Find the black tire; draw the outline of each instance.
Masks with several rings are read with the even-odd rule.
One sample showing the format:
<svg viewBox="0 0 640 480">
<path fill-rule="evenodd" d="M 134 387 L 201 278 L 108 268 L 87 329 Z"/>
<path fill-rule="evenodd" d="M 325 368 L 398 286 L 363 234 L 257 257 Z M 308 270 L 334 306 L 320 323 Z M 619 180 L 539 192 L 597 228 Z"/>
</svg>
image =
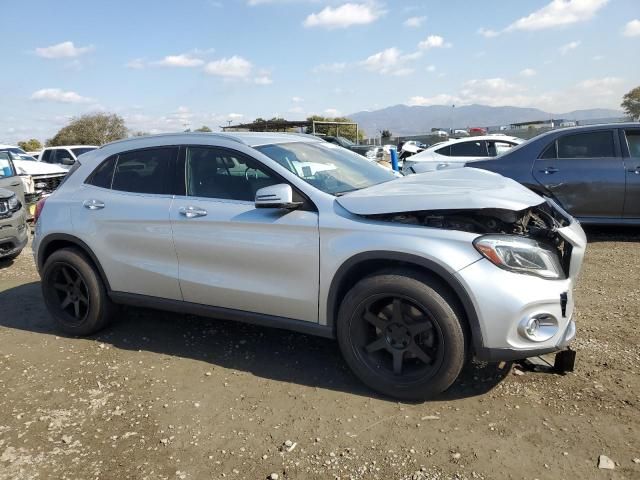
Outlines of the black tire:
<svg viewBox="0 0 640 480">
<path fill-rule="evenodd" d="M 108 323 L 114 311 L 114 306 L 108 297 L 105 287 L 98 273 L 90 260 L 79 250 L 72 248 L 65 248 L 54 252 L 46 261 L 42 271 L 42 291 L 47 308 L 59 328 L 66 333 L 77 336 L 85 336 L 93 334 L 104 328 Z"/>
<path fill-rule="evenodd" d="M 408 270 L 396 270 L 383 272 L 361 279 L 345 296 L 339 310 L 337 328 L 337 338 L 344 358 L 356 376 L 372 389 L 388 396 L 404 400 L 423 400 L 443 392 L 453 384 L 463 367 L 466 359 L 466 342 L 462 319 L 456 300 L 448 288 L 434 278 Z"/>
</svg>

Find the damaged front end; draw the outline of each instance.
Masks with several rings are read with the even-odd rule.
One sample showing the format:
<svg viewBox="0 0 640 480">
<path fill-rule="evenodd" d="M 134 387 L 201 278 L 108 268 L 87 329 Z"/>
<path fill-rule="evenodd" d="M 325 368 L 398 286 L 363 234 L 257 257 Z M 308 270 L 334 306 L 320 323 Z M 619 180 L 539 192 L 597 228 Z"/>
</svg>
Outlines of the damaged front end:
<svg viewBox="0 0 640 480">
<path fill-rule="evenodd" d="M 483 235 L 513 235 L 530 239 L 554 252 L 558 258 L 565 277 L 569 277 L 572 248 L 572 244 L 559 231 L 572 224 L 573 219 L 550 200 L 544 203 L 518 211 L 494 208 L 443 210 L 429 210 L 409 212 L 366 215 L 373 220 L 384 221 L 442 229 L 463 231 Z"/>
</svg>

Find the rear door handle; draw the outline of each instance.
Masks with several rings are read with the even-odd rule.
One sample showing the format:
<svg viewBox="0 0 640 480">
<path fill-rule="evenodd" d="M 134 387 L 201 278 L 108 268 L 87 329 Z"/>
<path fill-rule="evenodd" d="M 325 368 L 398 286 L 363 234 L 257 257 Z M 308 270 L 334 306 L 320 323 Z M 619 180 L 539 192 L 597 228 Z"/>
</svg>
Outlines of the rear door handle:
<svg viewBox="0 0 640 480">
<path fill-rule="evenodd" d="M 636 170 L 629 170 L 630 173 L 633 173 L 637 175 L 640 175 L 640 166 L 638 166 L 634 169 Z"/>
<path fill-rule="evenodd" d="M 187 218 L 191 218 L 202 217 L 206 216 L 208 212 L 204 209 L 198 207 L 192 206 L 188 206 L 184 207 L 179 207 L 179 214 Z"/>
<path fill-rule="evenodd" d="M 548 174 L 552 174 L 557 172 L 559 171 L 557 168 L 553 167 L 548 167 L 542 170 L 541 171 L 541 172 L 548 175 Z"/>
<path fill-rule="evenodd" d="M 89 199 L 91 200 L 86 200 L 83 202 L 83 206 L 88 209 L 91 210 L 96 210 L 103 209 L 105 206 L 104 202 L 94 199 Z"/>
</svg>

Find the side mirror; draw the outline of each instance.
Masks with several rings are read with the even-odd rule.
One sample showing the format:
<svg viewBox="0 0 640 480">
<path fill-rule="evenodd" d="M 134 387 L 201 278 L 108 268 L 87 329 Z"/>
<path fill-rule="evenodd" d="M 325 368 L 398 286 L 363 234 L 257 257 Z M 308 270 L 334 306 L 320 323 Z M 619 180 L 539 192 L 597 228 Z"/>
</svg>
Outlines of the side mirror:
<svg viewBox="0 0 640 480">
<path fill-rule="evenodd" d="M 287 184 L 278 184 L 259 189 L 256 193 L 255 198 L 255 208 L 268 208 L 291 209 L 299 208 L 302 204 L 302 202 L 293 202 L 293 192 L 291 186 Z"/>
<path fill-rule="evenodd" d="M 61 159 L 61 163 L 64 165 L 71 166 L 75 164 L 75 160 L 72 159 L 67 157 L 65 157 Z"/>
</svg>

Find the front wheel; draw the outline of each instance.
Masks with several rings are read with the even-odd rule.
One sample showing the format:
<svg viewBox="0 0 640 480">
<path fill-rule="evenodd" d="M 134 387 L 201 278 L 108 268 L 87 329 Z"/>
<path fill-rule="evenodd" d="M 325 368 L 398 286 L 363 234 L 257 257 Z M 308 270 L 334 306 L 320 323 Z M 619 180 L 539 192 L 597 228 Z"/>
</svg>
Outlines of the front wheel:
<svg viewBox="0 0 640 480">
<path fill-rule="evenodd" d="M 396 271 L 377 274 L 360 280 L 347 294 L 340 307 L 337 328 L 338 341 L 345 360 L 356 375 L 369 387 L 388 396 L 406 400 L 423 400 L 444 391 L 451 386 L 458 376 L 465 362 L 465 336 L 457 303 L 448 289 L 439 282 L 428 276 L 408 271 Z"/>
<path fill-rule="evenodd" d="M 42 271 L 42 291 L 47 308 L 59 327 L 67 333 L 80 336 L 90 335 L 105 327 L 112 315 L 114 307 L 108 296 L 104 285 L 96 269 L 88 258 L 81 252 L 72 248 L 66 248 L 54 252 L 46 261 Z"/>
</svg>

